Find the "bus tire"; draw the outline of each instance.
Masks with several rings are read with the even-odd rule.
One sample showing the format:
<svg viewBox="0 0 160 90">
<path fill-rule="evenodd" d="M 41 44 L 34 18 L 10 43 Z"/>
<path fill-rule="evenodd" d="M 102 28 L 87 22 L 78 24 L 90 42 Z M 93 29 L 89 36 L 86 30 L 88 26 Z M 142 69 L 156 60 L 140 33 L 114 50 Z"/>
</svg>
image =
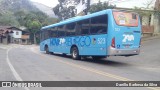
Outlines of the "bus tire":
<svg viewBox="0 0 160 90">
<path fill-rule="evenodd" d="M 73 59 L 78 60 L 81 58 L 79 54 L 78 48 L 76 47 L 72 47 L 71 50 L 71 55 Z"/>
<path fill-rule="evenodd" d="M 50 53 L 49 50 L 48 46 L 46 44 L 45 49 L 45 53 L 48 54 Z"/>
<path fill-rule="evenodd" d="M 92 59 L 95 60 L 99 60 L 107 57 L 103 56 L 92 56 Z"/>
</svg>

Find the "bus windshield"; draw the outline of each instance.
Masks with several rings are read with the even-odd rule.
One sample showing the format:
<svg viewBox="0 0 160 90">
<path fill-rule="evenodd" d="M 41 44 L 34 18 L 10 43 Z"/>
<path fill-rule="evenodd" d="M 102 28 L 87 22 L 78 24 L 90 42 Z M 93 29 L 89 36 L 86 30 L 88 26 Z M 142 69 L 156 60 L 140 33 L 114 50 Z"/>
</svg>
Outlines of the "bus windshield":
<svg viewBox="0 0 160 90">
<path fill-rule="evenodd" d="M 113 11 L 113 15 L 116 23 L 117 25 L 124 26 L 137 27 L 138 25 L 138 15 L 134 13 L 126 12 Z"/>
</svg>

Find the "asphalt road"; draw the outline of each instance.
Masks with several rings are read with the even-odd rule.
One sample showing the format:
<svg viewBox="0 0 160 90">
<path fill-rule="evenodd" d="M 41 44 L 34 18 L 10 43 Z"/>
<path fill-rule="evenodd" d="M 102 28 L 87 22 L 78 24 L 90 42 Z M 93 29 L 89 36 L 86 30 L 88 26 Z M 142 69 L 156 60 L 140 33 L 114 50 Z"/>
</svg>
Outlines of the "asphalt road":
<svg viewBox="0 0 160 90">
<path fill-rule="evenodd" d="M 155 39 L 143 42 L 141 47 L 141 51 L 140 55 L 128 57 L 124 57 L 114 56 L 101 60 L 94 60 L 90 59 L 80 60 L 72 60 L 70 56 L 68 56 L 64 57 L 58 54 L 56 55 L 48 55 L 43 52 L 40 52 L 38 46 L 31 45 L 27 46 L 23 45 L 10 45 L 6 46 L 4 45 L 0 45 L 0 81 L 18 81 L 16 80 L 23 81 L 160 81 L 160 38 L 156 39 Z M 0 90 L 14 90 L 12 89 L 18 90 L 16 89 L 22 90 L 20 89 L 27 90 L 51 90 L 55 89 L 62 90 L 66 89 L 69 90 L 103 90 L 160 90 L 160 88 L 146 88 L 142 87 L 126 88 L 119 88 L 89 87 L 84 87 L 76 88 L 66 87 L 64 88 L 0 88 Z"/>
</svg>

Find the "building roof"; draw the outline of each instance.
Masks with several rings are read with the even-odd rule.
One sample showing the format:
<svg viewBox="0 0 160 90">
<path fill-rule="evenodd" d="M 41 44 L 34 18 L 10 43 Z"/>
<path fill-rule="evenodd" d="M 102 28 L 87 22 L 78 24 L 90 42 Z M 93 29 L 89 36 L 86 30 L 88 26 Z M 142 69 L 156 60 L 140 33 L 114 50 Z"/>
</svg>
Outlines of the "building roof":
<svg viewBox="0 0 160 90">
<path fill-rule="evenodd" d="M 13 28 L 12 26 L 0 26 L 0 36 L 4 36 L 4 35 L 9 33 L 13 33 L 12 27 Z"/>
<path fill-rule="evenodd" d="M 0 26 L 0 29 L 6 29 L 13 30 L 17 30 L 22 31 L 22 30 L 14 26 Z"/>
</svg>

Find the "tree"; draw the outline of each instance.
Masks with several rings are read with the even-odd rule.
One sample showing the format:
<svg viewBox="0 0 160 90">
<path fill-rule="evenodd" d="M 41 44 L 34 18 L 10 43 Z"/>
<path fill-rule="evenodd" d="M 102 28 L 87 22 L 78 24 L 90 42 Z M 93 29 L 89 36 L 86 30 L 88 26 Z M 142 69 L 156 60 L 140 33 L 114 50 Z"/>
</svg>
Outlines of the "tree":
<svg viewBox="0 0 160 90">
<path fill-rule="evenodd" d="M 27 12 L 23 10 L 22 10 L 15 12 L 14 15 L 15 16 L 17 21 L 19 22 L 21 26 L 25 26 L 30 33 L 31 36 L 30 37 L 31 41 L 32 39 L 34 43 L 36 42 L 36 38 L 34 37 L 37 35 L 35 35 L 41 27 L 42 26 L 44 26 L 58 22 L 58 19 L 54 18 L 52 18 L 48 16 L 44 13 L 39 11 L 33 11 Z"/>
<path fill-rule="evenodd" d="M 42 26 L 44 26 L 52 24 L 59 22 L 59 19 L 55 18 L 47 17 L 49 18 L 47 18 L 43 21 Z"/>
<path fill-rule="evenodd" d="M 36 34 L 40 29 L 42 26 L 42 24 L 37 20 L 32 20 L 34 21 L 29 20 L 27 23 L 28 30 L 29 30 L 32 35 L 33 33 L 34 40 L 34 44 L 36 44 L 37 43 L 36 38 Z"/>
<path fill-rule="evenodd" d="M 112 9 L 116 7 L 117 6 L 109 5 L 109 2 L 102 2 L 99 0 L 99 2 L 95 4 L 91 5 L 90 9 L 89 10 L 90 13 L 92 13 L 96 12 L 107 9 Z"/>
</svg>

